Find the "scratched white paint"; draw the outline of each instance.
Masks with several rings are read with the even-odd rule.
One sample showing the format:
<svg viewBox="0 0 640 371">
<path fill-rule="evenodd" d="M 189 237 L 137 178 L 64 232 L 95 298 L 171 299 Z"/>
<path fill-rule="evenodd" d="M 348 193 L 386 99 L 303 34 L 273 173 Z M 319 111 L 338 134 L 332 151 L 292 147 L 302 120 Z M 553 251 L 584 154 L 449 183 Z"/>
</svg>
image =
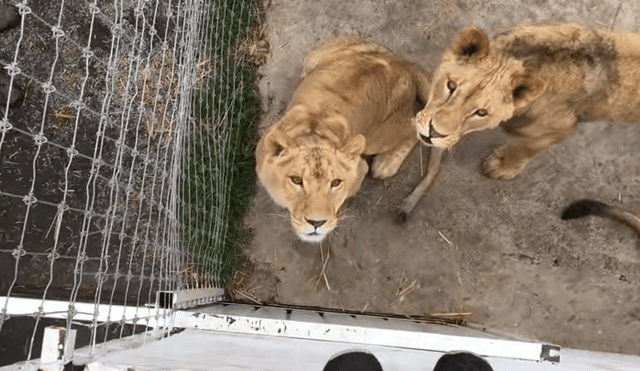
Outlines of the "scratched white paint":
<svg viewBox="0 0 640 371">
<path fill-rule="evenodd" d="M 319 312 L 307 310 L 259 307 L 232 304 L 234 305 L 215 305 L 176 313 L 175 327 L 193 328 L 247 334 L 267 335 L 271 336 L 372 345 L 443 352 L 463 349 L 478 354 L 486 356 L 538 361 L 542 360 L 541 355 L 545 344 L 497 338 L 498 337 L 466 328 L 429 324 L 395 318 L 385 319 L 368 316 L 353 316 L 348 314 Z M 554 347 L 558 353 L 560 347 Z"/>
<path fill-rule="evenodd" d="M 385 371 L 431 371 L 438 359 L 444 353 L 373 345 L 298 339 L 275 336 L 196 330 L 186 330 L 180 333 L 156 342 L 149 343 L 140 348 L 107 354 L 88 365 L 87 371 L 183 370 L 236 371 L 258 370 L 263 371 L 320 371 L 329 359 L 344 352 L 358 350 L 373 354 L 379 361 Z M 562 348 L 562 360 L 558 363 L 528 361 L 505 358 L 485 357 L 495 371 L 639 371 L 640 357 L 605 353 L 591 352 Z"/>
</svg>

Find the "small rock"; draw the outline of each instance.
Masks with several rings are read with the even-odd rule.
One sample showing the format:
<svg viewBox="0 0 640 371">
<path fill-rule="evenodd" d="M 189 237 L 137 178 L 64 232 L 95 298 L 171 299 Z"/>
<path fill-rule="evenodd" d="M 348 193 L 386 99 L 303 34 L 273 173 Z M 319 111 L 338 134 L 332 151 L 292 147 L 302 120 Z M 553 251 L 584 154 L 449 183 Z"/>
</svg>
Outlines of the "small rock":
<svg viewBox="0 0 640 371">
<path fill-rule="evenodd" d="M 7 99 L 9 96 L 9 91 L 10 77 L 6 75 L 3 70 L 0 73 L 0 108 L 4 108 L 6 105 Z M 15 78 L 11 87 L 10 106 L 14 106 L 21 102 L 24 95 L 22 91 L 18 88 L 16 84 Z"/>
<path fill-rule="evenodd" d="M 17 7 L 6 4 L 0 4 L 0 32 L 14 27 L 20 22 L 21 18 Z"/>
</svg>

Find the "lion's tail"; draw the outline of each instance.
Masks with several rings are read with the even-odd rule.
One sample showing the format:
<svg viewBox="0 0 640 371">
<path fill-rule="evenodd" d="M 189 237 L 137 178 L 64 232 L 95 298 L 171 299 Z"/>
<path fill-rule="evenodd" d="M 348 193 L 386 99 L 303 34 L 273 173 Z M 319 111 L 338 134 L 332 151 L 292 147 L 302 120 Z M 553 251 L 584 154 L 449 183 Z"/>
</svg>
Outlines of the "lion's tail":
<svg viewBox="0 0 640 371">
<path fill-rule="evenodd" d="M 434 182 L 440 170 L 444 149 L 436 147 L 430 147 L 430 155 L 427 167 L 427 173 L 411 194 L 404 199 L 400 207 L 396 220 L 398 223 L 402 223 L 406 221 L 408 216 L 421 198 Z"/>
<path fill-rule="evenodd" d="M 620 207 L 606 204 L 599 201 L 587 199 L 583 199 L 572 203 L 564 209 L 561 218 L 564 220 L 574 219 L 584 217 L 591 215 L 611 218 L 627 224 L 633 228 L 640 237 L 640 216 L 633 213 Z"/>
</svg>

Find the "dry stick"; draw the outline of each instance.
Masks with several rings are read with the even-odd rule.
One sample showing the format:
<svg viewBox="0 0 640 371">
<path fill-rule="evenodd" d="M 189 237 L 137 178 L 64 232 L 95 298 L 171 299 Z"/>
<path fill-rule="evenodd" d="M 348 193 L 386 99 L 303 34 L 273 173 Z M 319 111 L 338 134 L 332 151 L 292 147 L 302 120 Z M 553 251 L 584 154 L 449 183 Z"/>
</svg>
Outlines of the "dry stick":
<svg viewBox="0 0 640 371">
<path fill-rule="evenodd" d="M 396 290 L 396 296 L 400 296 L 398 295 L 403 291 L 403 287 L 404 285 L 408 280 L 408 278 L 406 276 L 406 271 L 403 270 L 400 280 L 400 282 Z"/>
<path fill-rule="evenodd" d="M 323 266 L 317 277 L 316 282 L 314 286 L 314 289 L 317 289 L 318 284 L 322 276 L 324 269 L 324 254 L 322 249 L 322 245 L 320 242 L 321 258 L 322 263 L 323 261 Z"/>
<path fill-rule="evenodd" d="M 248 299 L 256 304 L 262 304 L 257 298 L 253 297 L 247 293 L 246 293 L 242 291 L 237 291 L 235 292 Z"/>
<path fill-rule="evenodd" d="M 328 290 L 328 291 L 332 291 L 331 290 L 326 273 L 326 268 L 328 261 L 330 257 L 330 247 L 328 247 L 327 251 L 327 255 L 326 259 L 323 263 L 322 271 L 322 275 L 323 277 Z"/>
<path fill-rule="evenodd" d="M 470 312 L 461 312 L 459 313 L 433 313 L 429 314 L 429 316 L 434 317 L 467 317 L 472 315 L 472 313 Z"/>
<path fill-rule="evenodd" d="M 444 150 L 437 147 L 431 147 L 430 155 L 428 163 L 428 170 L 426 175 L 412 193 L 407 197 L 403 201 L 400 208 L 400 218 L 403 222 L 414 208 L 423 195 L 432 184 L 439 172 L 441 162 Z"/>
<path fill-rule="evenodd" d="M 439 231 L 436 232 L 443 238 L 443 239 L 447 244 L 452 245 L 452 242 L 443 235 L 445 234 L 443 234 Z"/>
<path fill-rule="evenodd" d="M 314 289 L 318 287 L 317 286 L 321 278 L 324 278 L 325 283 L 329 292 L 331 290 L 326 274 L 326 266 L 328 262 L 330 255 L 330 247 L 328 247 L 327 252 L 327 256 L 325 260 L 323 251 L 322 247 L 322 244 L 320 244 L 321 255 L 321 259 L 323 263 L 322 266 L 321 271 L 319 274 L 315 284 Z"/>
<path fill-rule="evenodd" d="M 406 295 L 413 291 L 414 291 L 415 284 L 417 283 L 417 280 L 415 280 L 409 285 L 405 287 L 405 285 L 409 282 L 409 278 L 406 275 L 406 271 L 403 270 L 402 275 L 400 279 L 400 283 L 397 289 L 396 290 L 396 296 L 402 300 L 403 300 Z"/>
<path fill-rule="evenodd" d="M 77 116 L 73 115 L 68 115 L 56 113 L 53 113 L 53 117 L 56 118 L 62 118 L 73 119 Z"/>
<path fill-rule="evenodd" d="M 399 287 L 399 289 L 397 293 L 397 296 L 401 299 L 402 299 L 408 294 L 414 291 L 415 286 L 417 282 L 417 280 L 414 280 L 409 286 L 402 288 L 403 287 Z"/>
<path fill-rule="evenodd" d="M 464 312 L 460 313 L 437 313 L 429 314 L 429 318 L 433 321 L 443 321 L 446 323 L 464 324 L 464 325 L 468 324 L 468 321 L 471 317 L 472 313 L 468 312 Z"/>
<path fill-rule="evenodd" d="M 615 23 L 619 14 L 622 5 L 622 1 L 620 1 L 613 19 L 612 22 L 610 29 L 612 31 L 614 28 Z"/>
<path fill-rule="evenodd" d="M 331 291 L 330 285 L 329 284 L 328 279 L 326 275 L 326 272 L 323 272 L 323 277 L 328 290 L 329 291 Z M 325 266 L 326 268 L 326 263 Z M 323 269 L 324 271 L 324 268 Z"/>
<path fill-rule="evenodd" d="M 368 308 L 369 304 L 369 302 L 367 301 L 361 311 L 361 313 L 364 313 L 367 308 Z"/>
</svg>

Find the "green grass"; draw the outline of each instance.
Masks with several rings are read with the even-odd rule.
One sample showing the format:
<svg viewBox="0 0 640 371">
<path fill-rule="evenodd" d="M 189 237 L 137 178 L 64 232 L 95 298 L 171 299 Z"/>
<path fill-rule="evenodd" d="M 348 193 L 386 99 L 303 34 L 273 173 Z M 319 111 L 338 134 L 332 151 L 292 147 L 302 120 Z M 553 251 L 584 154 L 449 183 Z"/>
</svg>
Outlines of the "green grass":
<svg viewBox="0 0 640 371">
<path fill-rule="evenodd" d="M 255 23 L 254 0 L 218 0 L 213 2 L 208 28 L 209 52 L 214 67 L 208 78 L 205 89 L 194 91 L 194 115 L 208 124 L 217 123 L 215 130 L 195 130 L 186 142 L 183 160 L 184 166 L 181 193 L 183 204 L 181 216 L 181 235 L 183 243 L 191 255 L 199 274 L 211 274 L 216 280 L 219 287 L 226 285 L 233 276 L 241 262 L 237 245 L 249 236 L 240 227 L 240 222 L 255 192 L 255 123 L 258 112 L 259 102 L 254 90 L 255 66 L 237 62 L 233 56 L 237 41 L 245 37 Z"/>
</svg>

